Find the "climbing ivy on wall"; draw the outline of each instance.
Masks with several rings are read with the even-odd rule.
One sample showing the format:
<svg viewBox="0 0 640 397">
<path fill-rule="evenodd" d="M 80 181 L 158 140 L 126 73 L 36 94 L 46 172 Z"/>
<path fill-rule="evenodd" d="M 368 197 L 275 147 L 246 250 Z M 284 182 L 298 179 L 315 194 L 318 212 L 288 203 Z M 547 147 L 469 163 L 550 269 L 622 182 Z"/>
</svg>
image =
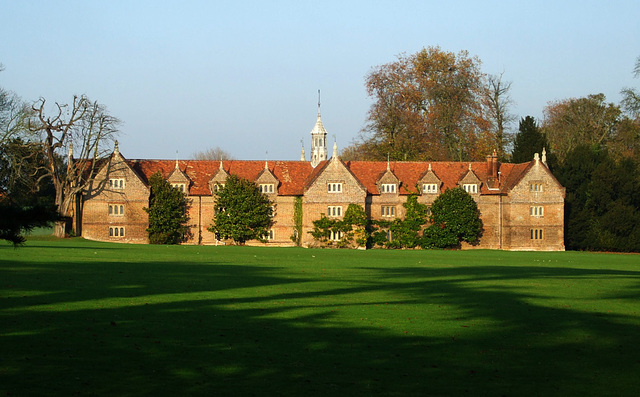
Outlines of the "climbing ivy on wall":
<svg viewBox="0 0 640 397">
<path fill-rule="evenodd" d="M 366 247 L 368 238 L 367 228 L 368 222 L 368 218 L 363 207 L 356 204 L 350 204 L 345 213 L 343 219 L 332 219 L 328 218 L 323 214 L 320 219 L 313 221 L 314 229 L 309 232 L 320 246 L 336 247 L 341 248 L 355 248 Z M 340 237 L 337 239 L 332 239 L 337 233 Z"/>
<path fill-rule="evenodd" d="M 296 196 L 294 200 L 294 211 L 293 215 L 294 225 L 294 233 L 291 237 L 291 239 L 297 246 L 301 246 L 302 236 L 303 215 L 302 208 L 302 196 Z"/>
</svg>

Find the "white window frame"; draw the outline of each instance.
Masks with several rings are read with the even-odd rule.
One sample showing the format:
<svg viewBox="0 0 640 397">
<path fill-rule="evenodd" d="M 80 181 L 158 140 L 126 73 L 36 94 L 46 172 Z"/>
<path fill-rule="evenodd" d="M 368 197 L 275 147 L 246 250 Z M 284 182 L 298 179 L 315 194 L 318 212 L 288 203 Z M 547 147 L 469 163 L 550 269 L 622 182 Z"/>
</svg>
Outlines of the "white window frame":
<svg viewBox="0 0 640 397">
<path fill-rule="evenodd" d="M 342 206 L 328 206 L 327 209 L 327 216 L 330 217 L 340 217 L 343 215 L 342 210 Z"/>
<path fill-rule="evenodd" d="M 111 216 L 123 216 L 124 214 L 124 205 L 122 204 L 109 204 L 108 207 L 108 214 Z"/>
<path fill-rule="evenodd" d="M 331 182 L 327 183 L 327 192 L 330 193 L 342 193 L 343 191 L 343 187 L 341 182 Z"/>
<path fill-rule="evenodd" d="M 543 240 L 544 238 L 544 234 L 543 229 L 539 228 L 533 229 L 534 228 L 530 229 L 530 239 L 533 240 Z"/>
<path fill-rule="evenodd" d="M 544 217 L 544 207 L 542 206 L 531 206 L 530 209 L 530 216 L 539 218 Z"/>
<path fill-rule="evenodd" d="M 120 190 L 125 189 L 126 184 L 125 183 L 125 179 L 123 178 L 110 178 L 109 181 L 109 188 L 111 189 L 115 189 Z"/>
<path fill-rule="evenodd" d="M 341 241 L 342 237 L 342 232 L 340 231 L 335 231 L 331 230 L 330 233 L 329 240 L 332 241 Z"/>
<path fill-rule="evenodd" d="M 530 191 L 535 193 L 539 193 L 544 191 L 543 184 L 539 182 L 532 182 L 530 185 Z"/>
<path fill-rule="evenodd" d="M 186 184 L 184 183 L 171 183 L 171 186 L 174 188 L 178 189 L 180 192 L 185 193 L 186 193 Z"/>
<path fill-rule="evenodd" d="M 438 187 L 436 183 L 424 183 L 423 186 L 423 193 L 432 194 L 437 194 L 438 190 Z"/>
<path fill-rule="evenodd" d="M 382 206 L 381 207 L 381 216 L 384 217 L 395 217 L 396 211 L 395 213 L 396 206 L 388 205 L 384 205 Z"/>
<path fill-rule="evenodd" d="M 214 183 L 213 186 L 213 190 L 214 192 L 218 192 L 225 187 L 225 184 L 223 183 Z"/>
<path fill-rule="evenodd" d="M 463 188 L 467 193 L 472 194 L 477 194 L 478 192 L 478 184 L 463 184 Z"/>
<path fill-rule="evenodd" d="M 273 194 L 275 191 L 275 184 L 271 183 L 264 183 L 259 185 L 260 192 L 264 194 Z"/>
<path fill-rule="evenodd" d="M 123 226 L 110 226 L 109 229 L 109 237 L 116 238 L 121 238 L 125 237 L 125 227 Z"/>
<path fill-rule="evenodd" d="M 381 184 L 381 192 L 384 193 L 396 193 L 396 188 L 397 184 L 389 183 L 384 183 L 386 184 Z"/>
</svg>

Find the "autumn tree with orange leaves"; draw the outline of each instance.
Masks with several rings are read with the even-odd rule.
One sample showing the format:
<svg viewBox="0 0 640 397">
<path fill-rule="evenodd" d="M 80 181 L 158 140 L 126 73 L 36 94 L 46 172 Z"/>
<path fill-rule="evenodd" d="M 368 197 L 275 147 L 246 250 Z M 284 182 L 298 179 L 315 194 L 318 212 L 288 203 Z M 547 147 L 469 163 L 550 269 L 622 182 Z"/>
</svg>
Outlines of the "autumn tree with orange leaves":
<svg viewBox="0 0 640 397">
<path fill-rule="evenodd" d="M 456 54 L 444 51 L 437 47 L 429 47 L 411 55 L 401 54 L 396 61 L 374 68 L 366 78 L 366 87 L 369 95 L 375 100 L 369 112 L 368 121 L 362 133 L 360 141 L 345 151 L 356 157 L 381 160 L 389 158 L 393 160 L 446 160 L 461 161 L 482 159 L 496 147 L 496 139 L 484 105 L 487 93 L 484 74 L 480 70 L 480 60 L 463 51 Z"/>
</svg>

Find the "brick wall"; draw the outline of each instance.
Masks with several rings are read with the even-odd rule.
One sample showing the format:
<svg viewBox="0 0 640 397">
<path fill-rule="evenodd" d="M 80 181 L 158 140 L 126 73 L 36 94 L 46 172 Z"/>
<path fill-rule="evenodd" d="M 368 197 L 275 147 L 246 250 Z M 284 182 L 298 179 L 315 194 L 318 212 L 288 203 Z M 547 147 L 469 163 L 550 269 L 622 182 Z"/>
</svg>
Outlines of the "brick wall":
<svg viewBox="0 0 640 397">
<path fill-rule="evenodd" d="M 313 230 L 313 221 L 320 219 L 322 214 L 327 215 L 327 210 L 329 206 L 341 206 L 343 215 L 350 203 L 358 204 L 365 207 L 366 190 L 344 165 L 343 163 L 336 158 L 332 158 L 323 171 L 306 190 L 303 197 L 303 231 L 302 242 L 303 246 L 309 246 L 314 245 L 314 238 L 308 233 Z M 338 183 L 340 187 L 338 191 Z"/>
<path fill-rule="evenodd" d="M 564 190 L 547 168 L 538 162 L 534 162 L 510 191 L 501 193 L 495 191 L 490 194 L 472 194 L 478 205 L 484 227 L 480 243 L 472 246 L 464 243 L 463 249 L 480 248 L 520 250 L 564 250 Z M 134 243 L 147 243 L 148 216 L 143 209 L 149 205 L 149 188 L 118 152 L 114 153 L 109 164 L 98 173 L 92 186 L 83 196 L 82 221 L 82 236 L 88 239 Z M 405 215 L 404 205 L 408 196 L 395 193 L 368 194 L 366 189 L 344 164 L 336 158 L 324 164 L 304 190 L 302 198 L 302 246 L 314 246 L 314 239 L 309 233 L 313 228 L 313 221 L 326 214 L 329 206 L 342 207 L 342 217 L 351 202 L 363 206 L 370 218 L 375 220 L 401 218 Z M 207 194 L 188 196 L 190 202 L 189 213 L 190 237 L 186 244 L 216 244 L 215 235 L 207 230 L 214 218 L 214 196 Z M 273 231 L 275 236 L 266 245 L 291 246 L 295 227 L 294 214 L 296 195 L 279 195 L 275 193 L 268 195 L 275 204 Z M 418 198 L 419 202 L 430 206 L 439 195 L 423 193 Z M 378 182 L 399 182 L 392 173 L 387 172 Z M 261 180 L 278 182 L 270 171 L 261 174 Z M 383 216 L 382 207 L 395 207 L 394 216 Z M 477 181 L 476 175 L 468 173 L 460 181 Z M 109 180 L 123 180 L 123 187 L 110 185 Z M 264 245 L 257 241 L 249 241 L 248 245 Z M 216 173 L 211 169 L 209 179 Z M 113 231 L 118 228 L 117 236 Z"/>
<path fill-rule="evenodd" d="M 108 167 L 104 167 L 96 176 L 93 183 L 83 197 L 82 236 L 88 239 L 107 241 L 135 243 L 148 243 L 148 238 L 146 230 L 148 226 L 148 214 L 142 209 L 149 206 L 149 188 L 126 163 L 122 157 L 116 153 L 112 157 Z M 116 185 L 110 185 L 110 181 L 118 181 Z M 119 186 L 122 180 L 122 187 Z"/>
</svg>

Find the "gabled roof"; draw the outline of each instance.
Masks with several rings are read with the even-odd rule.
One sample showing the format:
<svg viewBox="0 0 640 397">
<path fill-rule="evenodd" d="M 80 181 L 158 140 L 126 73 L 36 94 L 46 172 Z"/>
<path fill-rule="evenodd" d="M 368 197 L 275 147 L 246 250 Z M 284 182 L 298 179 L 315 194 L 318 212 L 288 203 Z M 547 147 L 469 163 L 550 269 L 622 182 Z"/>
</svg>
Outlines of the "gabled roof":
<svg viewBox="0 0 640 397">
<path fill-rule="evenodd" d="M 509 190 L 513 189 L 524 177 L 528 173 L 530 169 L 537 165 L 543 168 L 549 176 L 558 186 L 563 187 L 557 179 L 545 164 L 540 160 L 535 159 L 527 163 L 515 164 L 504 164 L 503 166 L 509 165 L 512 168 L 504 180 L 504 189 Z M 501 169 L 502 172 L 502 166 Z"/>
<path fill-rule="evenodd" d="M 401 182 L 400 194 L 416 193 L 420 191 L 419 183 L 429 170 L 429 166 L 431 163 L 431 170 L 442 183 L 442 190 L 457 187 L 462 179 L 469 171 L 469 162 L 396 162 L 390 164 L 390 169 Z M 376 195 L 380 194 L 376 184 L 379 179 L 386 171 L 387 162 L 363 161 L 350 161 L 345 164 L 367 189 L 368 194 Z M 483 194 L 496 194 L 511 188 L 515 185 L 508 185 L 504 183 L 513 171 L 523 172 L 523 165 L 527 167 L 528 163 L 523 164 L 500 164 L 501 175 L 501 188 L 497 190 L 489 190 L 484 182 L 479 193 Z M 483 183 L 487 173 L 487 162 L 471 162 L 471 168 L 476 177 Z"/>
<path fill-rule="evenodd" d="M 117 148 L 117 142 L 116 145 L 116 150 L 107 158 L 100 160 L 96 161 L 95 175 L 98 175 L 104 168 L 108 167 L 112 167 L 112 164 L 117 160 L 126 167 L 130 169 L 134 175 L 148 187 L 149 187 L 149 183 L 148 178 L 152 175 L 145 175 L 141 173 L 134 167 L 132 165 L 131 161 L 126 159 L 119 151 Z M 87 170 L 92 169 L 88 165 Z M 93 175 L 89 177 L 94 177 Z M 112 170 L 112 168 L 108 168 Z"/>
<path fill-rule="evenodd" d="M 423 181 L 424 182 L 431 182 L 436 180 L 440 183 L 442 183 L 442 181 L 434 171 L 432 169 L 431 164 L 430 162 L 427 170 L 418 181 L 419 182 Z"/>
<path fill-rule="evenodd" d="M 270 181 L 279 182 L 278 178 L 274 175 L 273 171 L 269 168 L 268 162 L 265 162 L 265 166 L 261 172 L 259 174 L 256 179 L 257 180 L 265 180 Z"/>
<path fill-rule="evenodd" d="M 293 161 L 272 161 L 269 168 L 271 173 L 280 181 L 279 195 L 302 195 L 304 190 L 304 184 L 313 169 L 309 162 Z M 209 180 L 220 170 L 220 161 L 198 160 L 184 160 L 179 162 L 183 171 L 192 182 L 190 195 L 210 195 Z M 175 170 L 175 161 L 167 160 L 130 160 L 131 167 L 144 177 L 148 184 L 148 178 L 154 173 L 159 171 L 166 179 Z M 251 161 L 225 160 L 222 168 L 228 173 L 253 181 L 264 171 L 264 161 Z"/>
<path fill-rule="evenodd" d="M 177 181 L 176 180 L 187 182 L 191 182 L 188 176 L 180 169 L 179 162 L 177 161 L 174 169 L 167 177 L 168 181 L 169 180 Z"/>
<path fill-rule="evenodd" d="M 482 181 L 474 171 L 473 171 L 471 162 L 470 164 L 469 162 L 469 169 L 462 176 L 458 182 L 461 183 L 466 180 L 466 183 L 470 183 L 471 181 L 476 182 L 482 182 Z"/>
<path fill-rule="evenodd" d="M 388 163 L 384 161 L 343 161 L 338 158 L 321 161 L 315 169 L 307 161 L 269 161 L 268 170 L 279 182 L 278 194 L 283 196 L 294 195 L 303 195 L 305 191 L 332 162 L 337 161 L 350 173 L 369 195 L 380 195 L 377 183 L 388 170 L 401 182 L 399 194 L 419 193 L 421 189 L 419 185 L 431 166 L 431 170 L 442 183 L 441 190 L 457 187 L 462 179 L 469 171 L 469 163 L 473 173 L 482 183 L 480 194 L 503 194 L 514 188 L 535 163 L 535 159 L 528 163 L 516 164 L 505 163 L 499 165 L 500 175 L 500 182 L 497 189 L 488 189 L 486 181 L 488 173 L 487 162 L 396 162 Z M 190 195 L 211 195 L 209 183 L 213 176 L 219 172 L 221 164 L 223 171 L 255 182 L 265 172 L 265 162 L 257 160 L 253 161 L 229 160 L 180 160 L 178 163 L 179 169 L 191 182 Z M 176 160 L 126 160 L 122 154 L 116 153 L 147 186 L 150 176 L 159 171 L 164 178 L 168 178 L 176 169 Z M 557 181 L 549 171 L 549 175 Z"/>
<path fill-rule="evenodd" d="M 315 181 L 322 173 L 328 166 L 334 163 L 339 165 L 345 169 L 356 181 L 362 189 L 366 192 L 367 190 L 366 186 L 362 182 L 352 171 L 348 165 L 338 157 L 335 153 L 337 150 L 334 143 L 334 155 L 331 159 L 320 162 L 309 176 L 305 184 L 304 189 L 305 191 L 310 188 Z"/>
</svg>

